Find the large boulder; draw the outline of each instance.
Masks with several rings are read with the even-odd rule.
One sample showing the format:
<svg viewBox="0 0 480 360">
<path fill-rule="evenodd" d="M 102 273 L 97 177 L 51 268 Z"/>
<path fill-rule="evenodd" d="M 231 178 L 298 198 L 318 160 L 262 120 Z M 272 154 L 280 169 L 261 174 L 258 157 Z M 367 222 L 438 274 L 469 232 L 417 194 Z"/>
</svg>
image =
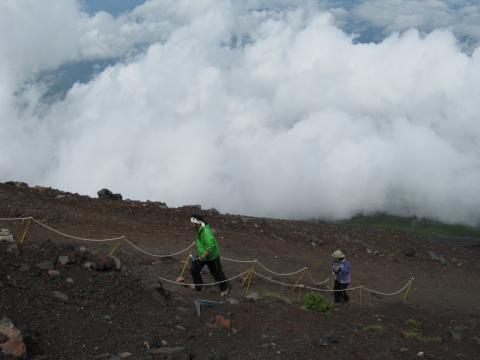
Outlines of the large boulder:
<svg viewBox="0 0 480 360">
<path fill-rule="evenodd" d="M 97 193 L 99 199 L 106 200 L 122 200 L 123 198 L 121 194 L 117 193 L 114 194 L 114 193 L 109 190 L 105 188 L 100 190 Z"/>
</svg>

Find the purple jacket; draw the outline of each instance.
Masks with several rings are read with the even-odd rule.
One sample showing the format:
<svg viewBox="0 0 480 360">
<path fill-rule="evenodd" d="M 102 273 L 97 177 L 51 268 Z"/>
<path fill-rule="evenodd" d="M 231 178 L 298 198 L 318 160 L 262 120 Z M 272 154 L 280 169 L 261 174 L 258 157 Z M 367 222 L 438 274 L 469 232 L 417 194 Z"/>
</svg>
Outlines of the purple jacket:
<svg viewBox="0 0 480 360">
<path fill-rule="evenodd" d="M 344 258 L 342 261 L 338 262 L 333 262 L 332 265 L 332 272 L 334 273 L 336 281 L 343 284 L 347 284 L 350 283 L 350 265 L 348 261 Z"/>
</svg>

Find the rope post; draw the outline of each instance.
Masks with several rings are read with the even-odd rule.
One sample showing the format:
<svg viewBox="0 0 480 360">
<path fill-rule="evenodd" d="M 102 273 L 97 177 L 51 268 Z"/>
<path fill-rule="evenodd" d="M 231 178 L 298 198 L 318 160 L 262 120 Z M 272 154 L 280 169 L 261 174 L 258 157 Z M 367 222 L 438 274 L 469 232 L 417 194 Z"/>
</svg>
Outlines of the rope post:
<svg viewBox="0 0 480 360">
<path fill-rule="evenodd" d="M 334 290 L 334 280 L 335 276 L 333 272 L 332 271 L 331 282 L 331 289 Z"/>
<path fill-rule="evenodd" d="M 185 261 L 185 263 L 183 267 L 180 275 L 177 279 L 178 282 L 178 278 L 179 279 L 183 280 L 184 279 L 184 275 L 187 267 L 189 263 L 189 260 L 192 256 L 192 252 L 191 249 Z"/>
<path fill-rule="evenodd" d="M 408 286 L 406 292 L 404 296 L 403 301 L 406 302 L 410 292 L 412 284 L 414 280 L 414 277 L 412 277 Z"/>
<path fill-rule="evenodd" d="M 300 282 L 305 274 L 305 273 L 307 269 L 308 268 L 304 268 L 304 269 L 294 285 L 291 290 L 293 293 L 297 287 L 300 286 L 300 292 L 301 290 L 301 286 Z"/>
<path fill-rule="evenodd" d="M 297 301 L 300 301 L 301 296 L 302 292 L 302 288 L 303 289 L 305 285 L 304 284 L 300 284 L 299 287 L 299 291 L 297 297 Z"/>
<path fill-rule="evenodd" d="M 23 244 L 26 239 L 28 230 L 31 224 L 31 219 L 28 219 L 24 230 L 19 243 L 21 249 L 23 246 Z"/>
<path fill-rule="evenodd" d="M 250 287 L 253 276 L 256 259 L 255 262 L 252 266 L 247 274 L 244 279 L 241 286 L 242 287 L 246 284 L 247 286 L 245 292 L 245 296 L 247 295 Z"/>
<path fill-rule="evenodd" d="M 250 271 L 248 279 L 247 287 L 245 291 L 245 296 L 247 295 L 250 287 L 253 276 L 253 266 L 252 269 Z"/>
<path fill-rule="evenodd" d="M 125 238 L 123 237 L 124 238 L 119 239 L 117 243 L 112 249 L 109 253 L 109 254 L 107 255 L 112 256 L 114 253 L 123 242 Z"/>
</svg>

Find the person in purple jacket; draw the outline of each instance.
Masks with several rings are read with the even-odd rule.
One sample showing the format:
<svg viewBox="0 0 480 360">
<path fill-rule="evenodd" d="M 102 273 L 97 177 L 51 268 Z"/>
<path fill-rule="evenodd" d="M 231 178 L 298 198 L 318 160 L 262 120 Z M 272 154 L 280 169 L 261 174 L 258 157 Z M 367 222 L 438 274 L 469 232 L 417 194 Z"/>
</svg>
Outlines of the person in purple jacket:
<svg viewBox="0 0 480 360">
<path fill-rule="evenodd" d="M 334 260 L 332 264 L 332 270 L 334 277 L 334 290 L 338 290 L 334 292 L 334 297 L 335 303 L 345 303 L 345 304 L 349 302 L 349 296 L 346 290 L 348 288 L 350 281 L 350 265 L 346 258 L 344 253 L 340 250 L 335 250 L 331 255 Z"/>
</svg>

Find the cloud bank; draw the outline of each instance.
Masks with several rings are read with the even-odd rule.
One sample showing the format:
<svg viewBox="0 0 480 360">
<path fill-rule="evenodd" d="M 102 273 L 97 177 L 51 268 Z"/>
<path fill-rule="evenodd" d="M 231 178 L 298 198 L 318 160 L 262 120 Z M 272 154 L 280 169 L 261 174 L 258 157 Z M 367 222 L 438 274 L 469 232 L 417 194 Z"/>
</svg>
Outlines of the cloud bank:
<svg viewBox="0 0 480 360">
<path fill-rule="evenodd" d="M 274 217 L 340 219 L 362 212 L 386 211 L 395 214 L 428 217 L 450 222 L 480 224 L 480 50 L 463 51 L 452 29 L 437 29 L 425 34 L 413 29 L 389 35 L 377 43 L 357 43 L 354 36 L 340 29 L 336 15 L 307 0 L 294 7 L 289 0 L 273 9 L 261 2 L 175 1 L 150 1 L 117 18 L 103 12 L 88 16 L 74 0 L 17 1 L 0 4 L 0 150 L 0 180 L 18 179 L 93 195 L 104 186 L 129 198 L 166 201 L 171 206 L 196 203 L 222 211 Z M 76 83 L 61 100 L 47 104 L 41 99 L 49 85 L 35 81 L 35 74 L 69 62 L 117 57 L 121 59 L 86 83 Z"/>
</svg>

